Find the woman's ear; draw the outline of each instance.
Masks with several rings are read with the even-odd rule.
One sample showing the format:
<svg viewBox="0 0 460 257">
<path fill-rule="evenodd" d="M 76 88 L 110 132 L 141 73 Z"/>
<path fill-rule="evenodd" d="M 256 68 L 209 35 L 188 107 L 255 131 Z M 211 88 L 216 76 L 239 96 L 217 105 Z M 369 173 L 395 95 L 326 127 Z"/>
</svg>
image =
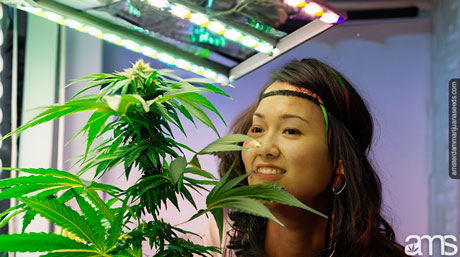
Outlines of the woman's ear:
<svg viewBox="0 0 460 257">
<path fill-rule="evenodd" d="M 332 190 L 334 192 L 339 192 L 344 185 L 345 183 L 345 177 L 344 172 L 345 174 L 343 163 L 343 161 L 339 159 L 338 164 L 334 177 L 333 181 Z"/>
<path fill-rule="evenodd" d="M 336 175 L 340 174 L 344 176 L 344 174 L 345 170 L 344 172 L 343 162 L 342 160 L 338 160 L 338 166 L 336 170 Z"/>
</svg>

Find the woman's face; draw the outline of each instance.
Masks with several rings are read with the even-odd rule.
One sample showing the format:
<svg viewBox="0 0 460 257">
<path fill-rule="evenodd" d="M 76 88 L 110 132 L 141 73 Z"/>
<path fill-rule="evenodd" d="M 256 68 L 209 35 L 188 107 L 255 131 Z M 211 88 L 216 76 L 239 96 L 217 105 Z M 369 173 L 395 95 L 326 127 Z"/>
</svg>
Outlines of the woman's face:
<svg viewBox="0 0 460 257">
<path fill-rule="evenodd" d="M 312 207 L 317 206 L 320 196 L 327 189 L 332 177 L 326 134 L 325 120 L 320 107 L 316 104 L 304 98 L 293 96 L 274 95 L 264 98 L 260 103 L 253 116 L 253 124 L 247 134 L 254 138 L 260 143 L 260 147 L 254 147 L 254 141 L 245 142 L 245 146 L 252 146 L 250 150 L 242 150 L 242 157 L 247 173 L 257 171 L 248 178 L 249 185 L 264 183 L 275 183 L 280 185 L 304 203 Z M 265 93 L 277 90 L 293 90 L 293 85 L 281 82 L 275 82 L 266 89 Z"/>
</svg>

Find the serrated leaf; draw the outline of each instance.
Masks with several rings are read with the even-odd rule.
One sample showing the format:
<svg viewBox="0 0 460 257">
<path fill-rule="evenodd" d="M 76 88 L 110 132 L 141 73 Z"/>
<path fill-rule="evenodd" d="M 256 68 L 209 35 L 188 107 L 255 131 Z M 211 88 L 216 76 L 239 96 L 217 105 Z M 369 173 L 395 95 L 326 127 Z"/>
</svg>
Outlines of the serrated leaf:
<svg viewBox="0 0 460 257">
<path fill-rule="evenodd" d="M 226 123 L 225 121 L 218 111 L 210 101 L 202 95 L 198 93 L 185 93 L 187 94 L 183 94 L 177 97 L 178 98 L 183 100 L 192 101 L 202 106 L 218 115 L 219 117 L 223 122 L 226 127 Z"/>
<path fill-rule="evenodd" d="M 292 195 L 284 190 L 280 186 L 273 184 L 259 184 L 257 185 L 245 186 L 234 188 L 230 190 L 226 191 L 222 190 L 222 193 L 215 197 L 214 201 L 219 201 L 219 199 L 241 197 L 245 197 L 267 201 L 272 201 L 286 205 L 297 207 L 311 212 L 320 216 L 326 219 L 328 218 L 328 216 L 304 204 Z"/>
<path fill-rule="evenodd" d="M 104 226 L 102 224 L 102 217 L 100 217 L 94 208 L 82 197 L 77 194 L 74 195 L 74 196 L 83 214 L 91 228 L 95 236 L 95 240 L 98 242 L 98 246 L 102 248 L 100 249 L 103 251 L 107 250 L 105 248 L 104 241 L 106 234 L 106 230 Z"/>
<path fill-rule="evenodd" d="M 95 240 L 95 236 L 93 232 L 84 218 L 75 211 L 63 204 L 58 203 L 55 199 L 49 200 L 40 200 L 36 199 L 32 198 L 20 198 L 21 201 L 31 208 L 36 211 L 42 216 L 58 225 L 81 238 L 95 245 L 95 246 L 99 246 Z"/>
<path fill-rule="evenodd" d="M 211 91 L 210 92 L 216 93 L 230 98 L 231 99 L 232 99 L 226 92 L 210 83 L 206 83 L 204 84 L 207 89 Z"/>
<path fill-rule="evenodd" d="M 81 180 L 76 176 L 66 171 L 64 171 L 56 169 L 46 168 L 48 169 L 42 168 L 12 168 L 2 167 L 2 170 L 7 170 L 9 171 L 14 170 L 31 174 L 39 175 L 52 176 L 64 178 L 68 178 L 69 179 L 77 182 Z"/>
<path fill-rule="evenodd" d="M 97 208 L 102 211 L 109 222 L 114 222 L 115 218 L 113 214 L 104 202 L 95 191 L 88 190 L 86 194 L 86 195 Z"/>
<path fill-rule="evenodd" d="M 122 207 L 118 209 L 118 211 L 114 216 L 114 221 L 110 223 L 109 233 L 107 241 L 108 243 L 107 245 L 109 248 L 116 244 L 117 241 L 122 232 L 124 214 L 128 207 L 127 203 L 128 201 L 128 197 L 127 197 L 123 200 L 123 204 Z"/>
<path fill-rule="evenodd" d="M 88 126 L 87 143 L 84 155 L 85 160 L 91 146 L 95 139 L 101 131 L 104 126 L 104 125 L 107 120 L 111 115 L 111 113 L 104 112 L 100 111 L 95 111 L 91 116 L 87 122 L 85 126 L 85 127 Z"/>
<path fill-rule="evenodd" d="M 93 181 L 89 181 L 89 185 L 85 188 L 88 192 L 88 190 L 97 191 L 97 190 L 105 192 L 111 195 L 113 195 L 117 193 L 122 191 L 121 189 L 115 186 L 107 184 L 100 183 Z M 82 181 L 84 181 L 83 179 Z"/>
<path fill-rule="evenodd" d="M 217 153 L 227 151 L 238 151 L 246 148 L 235 144 L 236 143 L 253 140 L 253 138 L 246 135 L 240 134 L 230 134 L 216 140 L 208 145 L 200 151 L 197 153 L 201 155 L 206 154 Z"/>
<path fill-rule="evenodd" d="M 20 232 L 24 233 L 26 229 L 30 224 L 37 214 L 37 212 L 33 210 L 29 209 L 25 212 L 25 213 L 23 217 L 22 226 L 22 231 Z"/>
<path fill-rule="evenodd" d="M 235 164 L 235 160 L 230 166 L 224 175 L 220 180 L 216 186 L 210 191 L 206 199 L 206 204 L 209 204 L 211 201 L 215 196 L 215 195 L 219 193 L 221 189 L 225 184 L 232 171 Z"/>
<path fill-rule="evenodd" d="M 9 178 L 0 180 L 0 188 L 10 187 L 19 185 L 36 184 L 54 186 L 81 186 L 81 183 L 75 181 L 75 180 L 71 179 L 58 177 L 41 175 L 42 176 L 24 176 L 12 178 Z"/>
<path fill-rule="evenodd" d="M 79 91 L 70 98 L 70 100 L 73 100 L 77 98 L 77 96 L 78 96 L 84 92 L 85 92 L 90 89 L 96 87 L 101 86 L 106 84 L 110 84 L 109 85 L 113 82 L 117 80 L 115 79 L 107 79 L 94 84 L 92 84 L 88 86 Z"/>
<path fill-rule="evenodd" d="M 0 235 L 0 251 L 5 252 L 40 252 L 57 250 L 64 249 L 91 249 L 90 247 L 84 244 L 75 241 L 69 238 L 59 235 L 52 233 L 25 233 L 21 234 Z"/>
<path fill-rule="evenodd" d="M 204 124 L 214 130 L 215 133 L 219 136 L 220 136 L 217 130 L 210 119 L 200 107 L 194 103 L 184 99 L 177 99 L 186 109 Z"/>
<path fill-rule="evenodd" d="M 104 253 L 101 253 L 97 251 L 93 250 L 77 250 L 71 249 L 73 250 L 61 250 L 45 254 L 39 256 L 42 257 L 70 257 L 68 256 L 75 257 L 107 257 L 108 255 Z M 122 256 L 116 255 L 120 257 Z"/>
<path fill-rule="evenodd" d="M 52 186 L 40 184 L 27 184 L 25 185 L 19 185 L 11 188 L 5 189 L 0 192 L 0 200 L 2 200 L 12 198 L 16 198 L 23 197 L 30 193 L 41 190 L 46 188 L 55 187 L 57 186 Z M 63 186 L 59 188 L 65 189 L 69 187 Z"/>
<path fill-rule="evenodd" d="M 40 124 L 48 122 L 52 120 L 58 119 L 64 116 L 85 111 L 93 110 L 99 108 L 104 108 L 106 104 L 98 102 L 96 98 L 85 98 L 83 99 L 72 100 L 60 105 L 46 106 L 47 110 L 44 111 L 25 124 L 1 138 L 3 140 L 9 137 L 13 134 L 20 134 L 25 130 Z"/>
<path fill-rule="evenodd" d="M 265 205 L 258 201 L 253 199 L 243 198 L 225 198 L 227 199 L 222 199 L 208 206 L 208 209 L 224 208 L 228 208 L 255 215 L 271 219 L 279 224 L 279 225 L 284 226 L 269 210 Z"/>
</svg>

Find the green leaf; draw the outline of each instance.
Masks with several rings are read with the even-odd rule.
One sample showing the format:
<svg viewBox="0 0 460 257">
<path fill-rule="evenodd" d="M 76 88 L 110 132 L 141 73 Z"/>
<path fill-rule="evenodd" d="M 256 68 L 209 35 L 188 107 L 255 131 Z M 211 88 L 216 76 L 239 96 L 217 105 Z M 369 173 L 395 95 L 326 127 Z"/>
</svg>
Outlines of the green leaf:
<svg viewBox="0 0 460 257">
<path fill-rule="evenodd" d="M 41 175 L 42 176 L 24 176 L 12 178 L 4 179 L 0 180 L 0 188 L 10 187 L 19 185 L 36 184 L 54 186 L 82 186 L 81 182 L 76 182 L 75 180 L 66 178 L 57 177 Z"/>
<path fill-rule="evenodd" d="M 0 235 L 0 252 L 40 252 L 57 250 L 64 249 L 91 249 L 87 245 L 77 242 L 69 238 L 59 235 L 52 233 L 25 233 L 21 234 Z"/>
<path fill-rule="evenodd" d="M 3 140 L 9 137 L 13 134 L 20 134 L 25 130 L 40 124 L 72 114 L 80 112 L 92 110 L 105 107 L 105 103 L 98 102 L 97 99 L 88 97 L 88 98 L 73 100 L 67 102 L 61 105 L 55 105 L 46 107 L 47 109 L 22 126 L 2 137 L 1 140 Z"/>
<path fill-rule="evenodd" d="M 226 192 L 238 185 L 242 181 L 250 175 L 253 173 L 247 173 L 242 175 L 241 175 L 232 179 L 223 185 L 222 186 L 218 191 L 215 192 L 218 194 L 224 193 Z"/>
<path fill-rule="evenodd" d="M 220 245 L 222 244 L 223 232 L 223 224 L 224 220 L 223 215 L 223 209 L 214 209 L 210 211 L 212 215 L 213 215 L 215 220 L 218 227 L 219 233 L 219 239 Z"/>
<path fill-rule="evenodd" d="M 201 166 L 199 161 L 197 157 L 197 154 L 195 154 L 192 159 L 192 160 L 188 163 L 194 167 L 194 168 L 199 169 L 201 170 Z"/>
<path fill-rule="evenodd" d="M 99 97 L 102 97 L 106 95 L 112 95 L 116 93 L 119 89 L 124 88 L 122 89 L 126 88 L 126 86 L 130 84 L 132 80 L 130 79 L 125 79 L 121 80 L 118 80 L 102 89 L 100 93 L 99 92 Z"/>
<path fill-rule="evenodd" d="M 188 100 L 184 99 L 177 99 L 187 110 L 197 118 L 204 124 L 214 130 L 214 131 L 219 137 L 219 134 L 217 130 L 212 122 L 202 109 L 199 106 L 192 102 Z"/>
<path fill-rule="evenodd" d="M 196 128 L 196 125 L 194 121 L 193 117 L 187 110 L 184 106 L 180 105 L 177 105 L 177 109 L 188 119 L 193 123 Z"/>
<path fill-rule="evenodd" d="M 185 168 L 185 173 L 193 174 L 196 175 L 207 178 L 212 179 L 216 179 L 213 174 L 210 173 L 206 171 L 199 169 L 198 169 L 194 167 L 189 167 Z"/>
<path fill-rule="evenodd" d="M 246 135 L 240 134 L 230 134 L 216 140 L 208 145 L 200 151 L 198 153 L 199 155 L 215 153 L 227 151 L 238 151 L 246 148 L 235 144 L 236 143 L 253 140 L 253 138 Z"/>
<path fill-rule="evenodd" d="M 111 83 L 117 80 L 113 79 L 107 79 L 94 84 L 92 84 L 84 88 L 75 94 L 70 98 L 70 100 L 74 100 L 77 96 L 90 89 L 96 87 L 108 84 L 109 87 Z"/>
<path fill-rule="evenodd" d="M 111 109 L 122 115 L 126 114 L 126 113 L 131 105 L 140 104 L 145 112 L 149 112 L 149 108 L 147 104 L 144 99 L 140 96 L 138 95 L 127 94 L 121 96 L 117 95 L 111 96 L 104 96 L 103 99 Z"/>
<path fill-rule="evenodd" d="M 82 216 L 81 216 L 75 211 L 63 204 L 61 204 L 54 199 L 50 200 L 40 200 L 32 197 L 30 198 L 20 198 L 21 201 L 31 208 L 36 211 L 42 216 L 81 238 L 97 246 L 99 246 L 95 240 L 95 236 L 93 232 L 88 224 Z"/>
<path fill-rule="evenodd" d="M 179 179 L 183 174 L 187 165 L 187 161 L 186 161 L 185 157 L 179 156 L 171 162 L 169 169 L 170 176 L 174 184 L 178 184 L 176 183 L 180 180 Z"/>
<path fill-rule="evenodd" d="M 87 221 L 95 236 L 95 239 L 98 243 L 99 248 L 100 246 L 100 250 L 105 251 L 106 249 L 104 244 L 104 240 L 106 235 L 106 230 L 104 226 L 102 224 L 102 217 L 98 215 L 98 214 L 94 208 L 82 197 L 77 194 L 74 194 L 75 198 L 83 214 Z"/>
<path fill-rule="evenodd" d="M 111 195 L 113 195 L 117 193 L 122 191 L 121 189 L 115 186 L 107 184 L 99 183 L 94 181 L 90 181 L 88 186 L 86 188 L 87 192 L 88 190 L 97 191 L 97 190 L 105 192 Z M 82 181 L 84 181 L 83 179 Z"/>
<path fill-rule="evenodd" d="M 271 219 L 280 225 L 284 226 L 269 210 L 265 205 L 258 201 L 253 199 L 243 198 L 226 198 L 218 201 L 209 205 L 208 204 L 208 209 L 224 208 L 228 208 L 255 215 Z"/>
<path fill-rule="evenodd" d="M 104 112 L 100 111 L 95 111 L 91 116 L 87 122 L 85 126 L 85 127 L 89 127 L 88 128 L 87 144 L 85 152 L 84 157 L 85 159 L 91 146 L 95 139 L 101 131 L 108 118 L 111 116 L 111 113 Z"/>
<path fill-rule="evenodd" d="M 210 101 L 202 95 L 198 93 L 186 93 L 176 97 L 183 100 L 192 101 L 198 104 L 199 104 L 204 107 L 218 115 L 225 125 L 226 125 L 226 122 L 225 121 L 218 111 Z"/>
<path fill-rule="evenodd" d="M 113 222 L 111 222 L 109 230 L 109 236 L 107 240 L 108 244 L 107 245 L 109 248 L 116 244 L 116 243 L 118 239 L 122 233 L 123 222 L 124 214 L 126 211 L 128 207 L 127 203 L 128 201 L 128 197 L 127 197 L 123 200 L 123 204 L 122 207 L 117 210 L 119 211 L 115 214 L 115 218 Z"/>
<path fill-rule="evenodd" d="M 210 92 L 216 93 L 230 98 L 231 99 L 232 99 L 226 92 L 210 83 L 206 83 L 204 84 L 209 91 L 210 89 Z"/>
<path fill-rule="evenodd" d="M 20 185 L 0 191 L 0 200 L 2 200 L 12 198 L 16 198 L 23 197 L 30 193 L 47 188 L 53 187 L 57 187 L 44 184 L 27 184 L 25 185 Z M 63 189 L 69 188 L 64 186 L 62 188 Z"/>
<path fill-rule="evenodd" d="M 11 218 L 12 219 L 15 216 L 25 211 L 25 209 L 19 209 L 14 211 L 10 211 L 6 214 L 9 214 L 5 217 L 0 219 L 0 228 L 7 224 Z M 4 215 L 4 213 L 1 214 Z"/>
<path fill-rule="evenodd" d="M 16 205 L 6 210 L 2 213 L 0 215 L 0 220 L 2 220 L 2 216 L 3 217 L 7 215 L 15 210 L 22 209 L 27 206 L 24 204 L 20 204 Z"/>
<path fill-rule="evenodd" d="M 64 178 L 67 178 L 74 181 L 78 182 L 80 181 L 79 177 L 76 176 L 66 171 L 48 168 L 49 169 L 39 168 L 12 168 L 2 167 L 2 170 L 15 170 L 31 174 L 40 175 L 52 176 Z"/>
<path fill-rule="evenodd" d="M 114 222 L 115 218 L 111 211 L 110 210 L 104 202 L 95 191 L 89 190 L 88 190 L 86 195 L 97 208 L 102 211 L 109 222 Z"/>
<path fill-rule="evenodd" d="M 22 225 L 22 233 L 24 233 L 26 229 L 30 224 L 37 214 L 37 212 L 33 210 L 29 209 L 28 209 L 24 215 Z"/>
<path fill-rule="evenodd" d="M 215 185 L 219 182 L 218 181 L 212 180 L 199 180 L 186 177 L 184 177 L 184 181 L 185 180 L 192 183 L 192 184 L 196 185 L 200 184 L 205 185 Z"/>
<path fill-rule="evenodd" d="M 224 175 L 220 180 L 218 183 L 209 193 L 206 200 L 206 204 L 210 205 L 209 204 L 211 201 L 215 196 L 217 194 L 221 191 L 221 189 L 224 185 L 231 173 L 235 164 L 235 161 L 234 161 Z"/>
<path fill-rule="evenodd" d="M 70 250 L 59 250 L 59 252 L 55 252 L 49 253 L 42 255 L 39 256 L 42 257 L 70 257 L 68 256 L 77 257 L 99 257 L 97 256 L 103 257 L 107 257 L 110 255 L 93 250 L 77 250 L 74 249 Z"/>
<path fill-rule="evenodd" d="M 241 197 L 245 197 L 267 201 L 272 201 L 286 205 L 297 207 L 309 211 L 318 215 L 326 219 L 328 218 L 328 216 L 304 204 L 292 195 L 282 189 L 279 185 L 271 184 L 257 184 L 259 185 L 244 186 L 225 191 L 214 199 L 216 202 L 219 199 Z"/>
</svg>

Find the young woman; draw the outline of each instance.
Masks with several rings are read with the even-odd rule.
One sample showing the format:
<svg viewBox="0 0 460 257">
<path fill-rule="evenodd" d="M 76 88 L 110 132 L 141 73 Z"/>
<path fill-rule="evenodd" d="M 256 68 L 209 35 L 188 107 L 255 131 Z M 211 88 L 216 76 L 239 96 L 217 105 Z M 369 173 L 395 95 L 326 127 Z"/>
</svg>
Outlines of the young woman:
<svg viewBox="0 0 460 257">
<path fill-rule="evenodd" d="M 231 210 L 228 215 L 230 227 L 227 233 L 227 241 L 223 247 L 223 256 L 306 257 L 310 256 L 359 257 L 386 257 L 405 256 L 403 247 L 396 243 L 393 229 L 380 213 L 382 200 L 380 180 L 367 157 L 371 145 L 373 130 L 373 121 L 365 102 L 345 78 L 338 72 L 329 66 L 315 59 L 305 59 L 291 62 L 280 71 L 273 74 L 270 83 L 262 91 L 258 100 L 242 113 L 232 127 L 232 133 L 245 133 L 256 139 L 244 144 L 252 149 L 221 155 L 221 172 L 225 172 L 233 161 L 237 161 L 232 176 L 237 176 L 247 172 L 255 172 L 245 180 L 245 184 L 272 183 L 278 184 L 307 205 L 327 215 L 329 220 L 315 214 L 296 208 L 273 203 L 267 206 L 286 227 L 282 227 L 270 220 Z"/>
</svg>

